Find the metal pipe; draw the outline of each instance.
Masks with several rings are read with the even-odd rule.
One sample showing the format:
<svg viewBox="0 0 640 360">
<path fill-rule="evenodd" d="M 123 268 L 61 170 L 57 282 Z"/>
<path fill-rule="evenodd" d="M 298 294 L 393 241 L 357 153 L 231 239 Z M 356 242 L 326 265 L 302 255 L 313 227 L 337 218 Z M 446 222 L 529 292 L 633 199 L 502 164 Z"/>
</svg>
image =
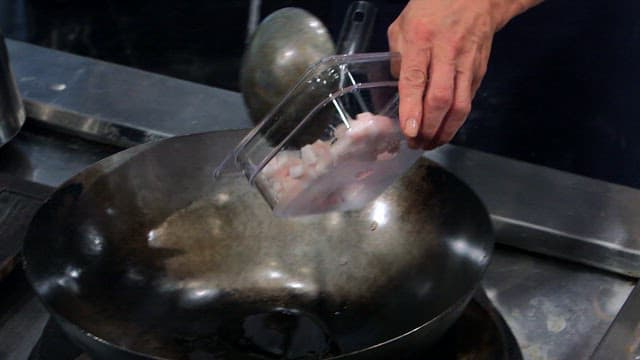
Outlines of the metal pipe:
<svg viewBox="0 0 640 360">
<path fill-rule="evenodd" d="M 245 41 L 248 44 L 250 40 L 259 23 L 261 10 L 261 0 L 250 0 L 249 11 L 247 27 L 247 35 Z"/>
</svg>

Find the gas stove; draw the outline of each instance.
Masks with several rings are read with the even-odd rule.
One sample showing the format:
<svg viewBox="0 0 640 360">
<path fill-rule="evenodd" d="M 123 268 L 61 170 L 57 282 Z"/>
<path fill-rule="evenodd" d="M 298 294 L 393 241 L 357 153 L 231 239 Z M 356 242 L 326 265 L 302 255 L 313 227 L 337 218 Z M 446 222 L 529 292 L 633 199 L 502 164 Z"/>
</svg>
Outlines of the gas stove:
<svg viewBox="0 0 640 360">
<path fill-rule="evenodd" d="M 483 288 L 489 301 L 476 297 L 459 320 L 435 347 L 428 349 L 435 358 L 466 358 L 545 359 L 633 359 L 638 357 L 637 331 L 640 320 L 640 290 L 633 291 L 640 273 L 637 215 L 640 211 L 640 192 L 455 146 L 447 146 L 426 155 L 470 185 L 484 201 L 492 216 L 498 242 L 483 281 Z M 21 360 L 59 354 L 61 359 L 87 358 L 86 354 L 68 344 L 28 286 L 18 265 L 20 242 L 30 216 L 51 190 L 87 166 L 128 146 L 165 137 L 214 130 L 247 129 L 251 124 L 242 109 L 241 95 L 120 67 L 36 48 L 13 42 L 9 47 L 17 63 L 12 63 L 30 117 L 19 135 L 0 150 L 0 270 L 5 277 L 0 279 L 0 359 Z M 93 93 L 91 89 L 91 74 L 100 74 L 100 91 Z M 48 87 L 54 83 L 66 83 L 65 96 Z M 225 135 L 240 139 L 248 130 L 232 130 Z M 209 99 L 201 106 L 181 107 L 203 97 Z M 55 64 L 56 74 L 42 73 L 47 64 Z M 164 88 L 163 92 L 145 90 L 145 83 L 150 88 Z M 140 95 L 133 100 L 128 94 Z"/>
</svg>

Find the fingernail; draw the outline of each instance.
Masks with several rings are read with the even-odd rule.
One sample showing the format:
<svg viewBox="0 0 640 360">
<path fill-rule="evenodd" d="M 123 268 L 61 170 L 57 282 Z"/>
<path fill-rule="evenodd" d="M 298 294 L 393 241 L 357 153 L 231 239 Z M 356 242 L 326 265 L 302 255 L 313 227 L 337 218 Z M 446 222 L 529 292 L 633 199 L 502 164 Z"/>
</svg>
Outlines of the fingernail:
<svg viewBox="0 0 640 360">
<path fill-rule="evenodd" d="M 410 137 L 416 137 L 418 133 L 418 123 L 416 119 L 415 118 L 411 118 L 409 119 L 408 119 L 405 125 L 405 130 L 406 134 Z"/>
</svg>

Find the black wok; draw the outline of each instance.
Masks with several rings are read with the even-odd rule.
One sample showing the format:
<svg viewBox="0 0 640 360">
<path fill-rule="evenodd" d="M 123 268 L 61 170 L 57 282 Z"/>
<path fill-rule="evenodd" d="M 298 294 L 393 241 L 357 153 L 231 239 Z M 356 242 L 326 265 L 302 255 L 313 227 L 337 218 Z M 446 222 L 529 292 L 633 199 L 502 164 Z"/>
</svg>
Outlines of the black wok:
<svg viewBox="0 0 640 360">
<path fill-rule="evenodd" d="M 214 184 L 211 171 L 239 138 L 238 133 L 224 132 L 179 137 L 130 149 L 102 161 L 63 184 L 37 213 L 26 236 L 23 254 L 25 270 L 35 291 L 69 337 L 95 357 L 103 359 L 144 357 L 197 359 L 324 358 L 382 359 L 399 358 L 400 351 L 432 343 L 455 321 L 479 284 L 494 245 L 488 213 L 472 191 L 452 175 L 423 158 L 406 175 L 363 210 L 289 219 L 276 218 L 257 192 L 238 174 L 226 176 Z"/>
</svg>

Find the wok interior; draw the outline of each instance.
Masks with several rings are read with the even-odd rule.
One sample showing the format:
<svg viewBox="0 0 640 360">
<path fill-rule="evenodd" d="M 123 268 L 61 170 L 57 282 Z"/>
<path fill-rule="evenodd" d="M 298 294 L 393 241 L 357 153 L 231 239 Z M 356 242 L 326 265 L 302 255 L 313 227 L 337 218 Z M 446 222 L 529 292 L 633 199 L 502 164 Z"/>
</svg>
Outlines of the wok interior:
<svg viewBox="0 0 640 360">
<path fill-rule="evenodd" d="M 181 357 L 199 352 L 225 354 L 237 359 L 248 353 L 268 357 L 330 356 L 359 350 L 399 336 L 421 325 L 470 294 L 482 275 L 492 247 L 491 228 L 485 209 L 469 189 L 447 172 L 423 159 L 373 203 L 358 211 L 286 219 L 275 217 L 260 195 L 239 174 L 226 176 L 213 184 L 211 172 L 221 154 L 208 152 L 206 135 L 167 140 L 134 156 L 117 158 L 87 171 L 63 185 L 37 215 L 26 240 L 24 252 L 27 272 L 38 293 L 57 316 L 100 338 L 133 351 L 163 357 Z"/>
</svg>

